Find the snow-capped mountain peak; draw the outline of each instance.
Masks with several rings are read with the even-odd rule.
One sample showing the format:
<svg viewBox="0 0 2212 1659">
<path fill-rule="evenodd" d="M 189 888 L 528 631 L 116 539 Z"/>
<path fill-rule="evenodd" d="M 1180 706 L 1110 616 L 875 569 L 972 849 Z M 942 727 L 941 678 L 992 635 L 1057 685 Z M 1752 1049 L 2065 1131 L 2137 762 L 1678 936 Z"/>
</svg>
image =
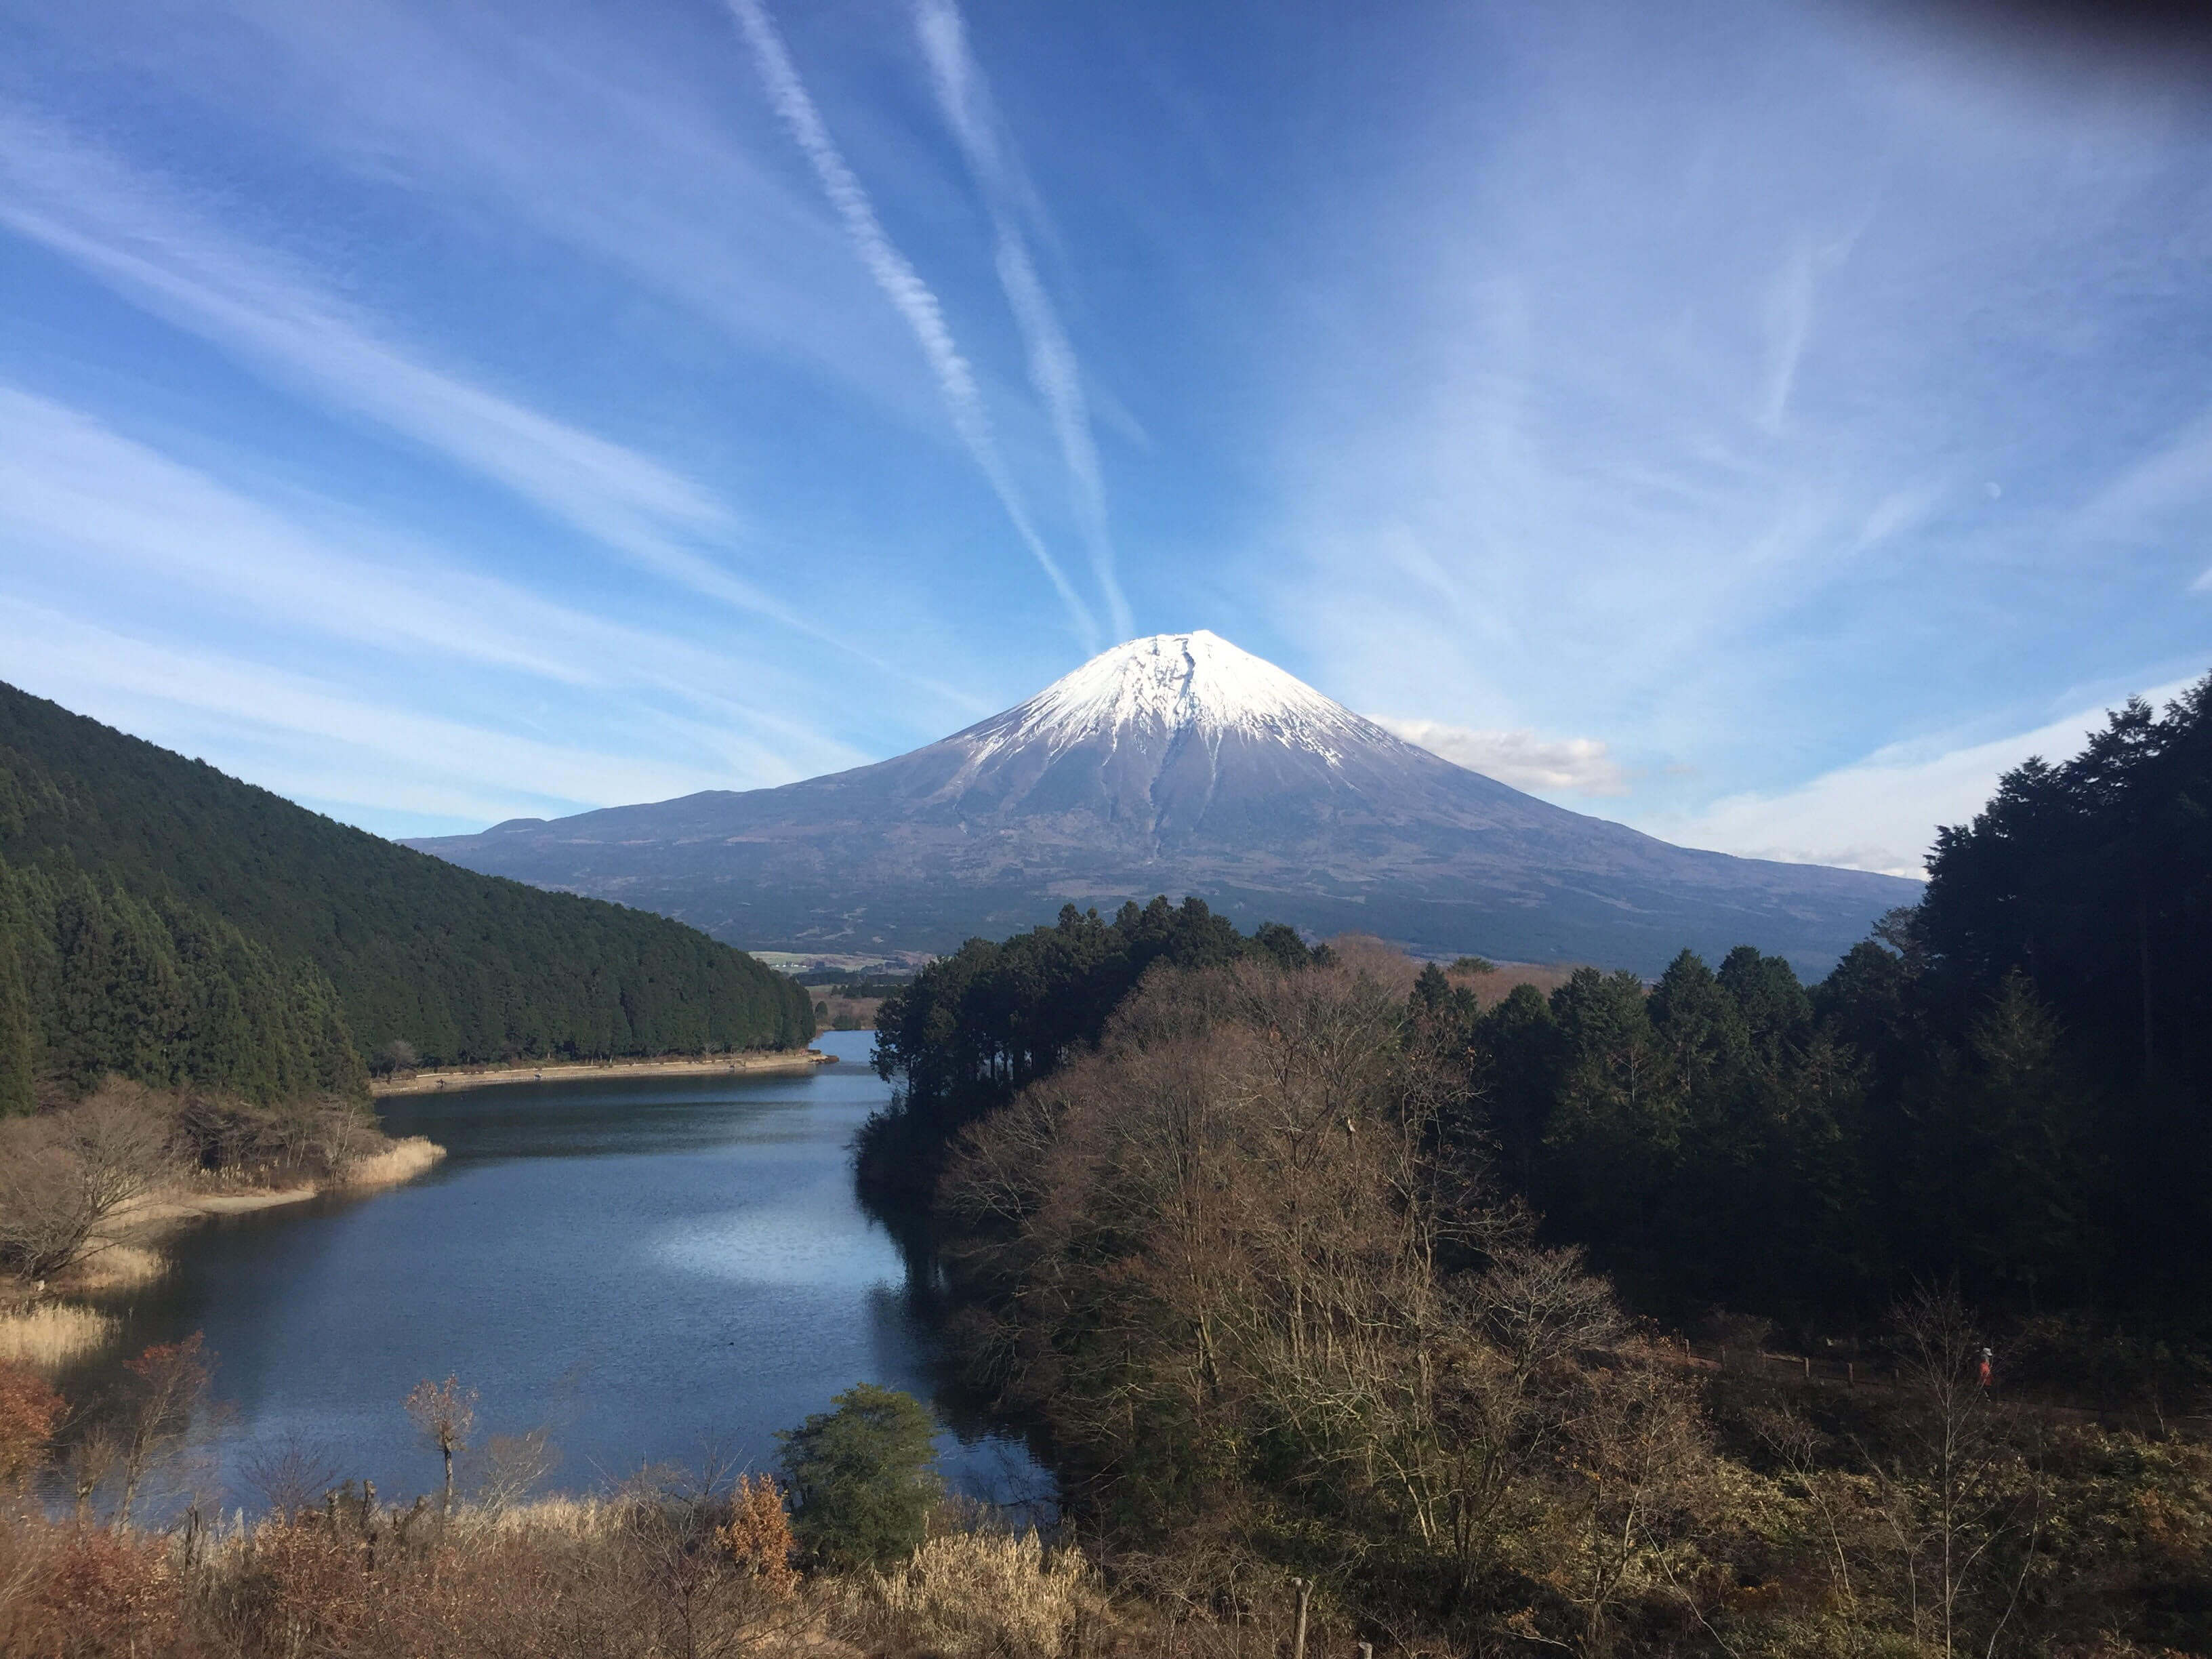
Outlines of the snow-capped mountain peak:
<svg viewBox="0 0 2212 1659">
<path fill-rule="evenodd" d="M 1415 747 L 1210 632 L 1135 639 L 1098 656 L 1020 704 L 908 753 L 833 775 L 739 793 L 715 792 L 421 845 L 473 868 L 659 909 L 751 946 L 943 951 L 970 935 L 997 937 L 1078 906 L 1199 895 L 1246 927 L 1273 919 L 1323 935 L 1348 929 L 1405 940 L 1429 955 L 1474 950 L 1526 961 L 1583 961 L 1656 972 L 1685 945 L 1715 957 L 1745 941 L 1813 966 L 1833 962 L 1881 912 L 1917 896 L 1913 884 L 1859 872 L 1758 863 L 1668 847 L 1631 830 L 1554 807 Z"/>
<path fill-rule="evenodd" d="M 1054 754 L 1095 740 L 1194 733 L 1212 748 L 1231 735 L 1306 750 L 1335 761 L 1346 743 L 1368 742 L 1384 735 L 1360 718 L 1282 670 L 1205 629 L 1136 639 L 1107 650 L 988 725 L 981 755 L 1034 744 Z"/>
</svg>

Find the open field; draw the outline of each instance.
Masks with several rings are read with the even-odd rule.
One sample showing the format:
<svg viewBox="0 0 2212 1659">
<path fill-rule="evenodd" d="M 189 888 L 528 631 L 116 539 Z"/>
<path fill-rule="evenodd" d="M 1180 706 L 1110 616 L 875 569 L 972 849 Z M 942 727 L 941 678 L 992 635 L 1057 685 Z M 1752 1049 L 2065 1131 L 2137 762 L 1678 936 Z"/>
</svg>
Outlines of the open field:
<svg viewBox="0 0 2212 1659">
<path fill-rule="evenodd" d="M 1454 985 L 1463 985 L 1474 991 L 1480 1007 L 1486 1010 L 1503 1001 L 1519 985 L 1528 984 L 1547 997 L 1571 977 L 1577 964 L 1540 964 L 1500 962 L 1491 973 L 1477 975 L 1449 974 Z"/>
</svg>

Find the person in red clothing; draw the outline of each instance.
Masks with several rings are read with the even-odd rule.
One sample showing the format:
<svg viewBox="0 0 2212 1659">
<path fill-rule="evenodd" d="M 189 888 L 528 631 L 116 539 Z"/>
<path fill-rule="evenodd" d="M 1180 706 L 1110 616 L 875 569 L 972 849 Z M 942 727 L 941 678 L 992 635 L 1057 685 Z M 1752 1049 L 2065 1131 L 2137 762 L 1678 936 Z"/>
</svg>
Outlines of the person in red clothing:
<svg viewBox="0 0 2212 1659">
<path fill-rule="evenodd" d="M 1980 1352 L 1978 1365 L 1978 1378 L 1979 1384 L 1985 1391 L 1991 1384 L 1993 1355 L 1990 1348 L 1984 1346 Z"/>
</svg>

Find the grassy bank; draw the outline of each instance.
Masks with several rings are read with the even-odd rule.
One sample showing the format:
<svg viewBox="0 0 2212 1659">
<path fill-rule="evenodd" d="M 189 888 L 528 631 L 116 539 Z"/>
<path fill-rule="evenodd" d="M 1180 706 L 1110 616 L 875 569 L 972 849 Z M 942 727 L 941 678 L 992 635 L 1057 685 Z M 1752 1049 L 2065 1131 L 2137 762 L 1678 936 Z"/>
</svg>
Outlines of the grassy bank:
<svg viewBox="0 0 2212 1659">
<path fill-rule="evenodd" d="M 0 1121 L 0 1355 L 51 1371 L 82 1358 L 110 1339 L 117 1324 L 94 1304 L 100 1297 L 160 1278 L 167 1269 L 161 1243 L 176 1230 L 216 1217 L 295 1204 L 331 1191 L 368 1191 L 416 1177 L 445 1154 L 422 1137 L 395 1141 L 378 1132 L 362 1103 L 319 1099 L 281 1109 L 113 1080 L 82 1100 L 54 1102 L 36 1115 Z"/>
<path fill-rule="evenodd" d="M 502 1506 L 462 1504 L 443 1524 L 436 1510 L 365 1504 L 360 1493 L 254 1523 L 165 1533 L 58 1525 L 23 1516 L 0 1528 L 0 1650 L 26 1658 L 134 1654 L 400 1656 L 440 1653 L 657 1659 L 661 1656 L 747 1655 L 837 1659 L 869 1655 L 1023 1659 L 1161 1651 L 1164 1626 L 1126 1618 L 1078 1551 L 1047 1549 L 1035 1535 L 966 1528 L 965 1516 L 947 1511 L 933 1539 L 889 1571 L 798 1572 L 780 1519 L 753 1524 L 726 1490 L 705 1493 L 647 1478 L 609 1497 L 550 1498 Z M 1261 1652 L 1254 1630 L 1221 1644 L 1176 1644 L 1180 1651 Z"/>
<path fill-rule="evenodd" d="M 112 1316 L 73 1303 L 46 1303 L 0 1316 L 0 1361 L 25 1365 L 43 1371 L 55 1370 L 97 1352 L 112 1340 L 120 1324 Z"/>
<path fill-rule="evenodd" d="M 373 1079 L 370 1091 L 379 1097 L 430 1093 L 503 1084 L 656 1076 L 690 1076 L 720 1074 L 799 1074 L 836 1061 L 836 1057 L 811 1049 L 785 1049 L 646 1060 L 546 1062 L 410 1072 Z"/>
</svg>

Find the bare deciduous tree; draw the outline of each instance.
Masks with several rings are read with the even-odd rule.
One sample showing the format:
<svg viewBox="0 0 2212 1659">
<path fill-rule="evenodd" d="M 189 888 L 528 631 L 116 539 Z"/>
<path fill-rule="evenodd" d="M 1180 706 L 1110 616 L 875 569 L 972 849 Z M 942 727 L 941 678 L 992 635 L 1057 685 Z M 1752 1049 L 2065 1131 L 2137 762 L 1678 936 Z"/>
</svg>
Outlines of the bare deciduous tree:
<svg viewBox="0 0 2212 1659">
<path fill-rule="evenodd" d="M 240 1474 L 246 1485 L 261 1498 L 265 1508 L 275 1516 L 289 1519 L 309 1510 L 338 1484 L 338 1462 L 327 1446 L 293 1431 L 251 1448 L 240 1461 Z"/>
<path fill-rule="evenodd" d="M 178 1343 L 154 1345 L 125 1364 L 134 1381 L 118 1431 L 121 1491 L 117 1507 L 117 1521 L 128 1526 L 135 1503 L 150 1475 L 183 1448 L 211 1382 L 213 1356 L 206 1352 L 202 1334 L 195 1333 Z"/>
<path fill-rule="evenodd" d="M 76 1262 L 98 1246 L 98 1229 L 175 1170 L 168 1123 L 143 1090 L 125 1086 L 111 1089 L 69 1108 L 37 1117 L 0 1121 L 0 1263 L 26 1279 L 46 1279 Z"/>
<path fill-rule="evenodd" d="M 1892 1323 L 1905 1407 L 1891 1438 L 1894 1450 L 1872 1461 L 1881 1484 L 1880 1510 L 1916 1638 L 1948 1658 L 1961 1651 L 1992 1651 L 2018 1604 L 2040 1517 L 2041 1486 L 2028 1459 L 2002 1432 L 1979 1374 L 1984 1340 L 1954 1286 L 1920 1287 L 1893 1310 Z"/>
<path fill-rule="evenodd" d="M 495 1514 L 520 1502 L 550 1474 L 562 1460 L 559 1449 L 551 1443 L 550 1425 L 541 1425 L 520 1435 L 493 1434 L 487 1439 L 475 1471 L 472 1498 L 487 1510 Z"/>
<path fill-rule="evenodd" d="M 1712 1452 L 1701 1416 L 1686 1380 L 1656 1354 L 1632 1349 L 1611 1364 L 1594 1367 L 1585 1374 L 1586 1405 L 1568 1420 L 1551 1514 L 1565 1545 L 1556 1554 L 1560 1593 L 1580 1616 L 1571 1646 L 1588 1659 L 1608 1653 L 1615 1647 L 1617 1613 L 1626 1600 L 1679 1580 L 1671 1557 L 1682 1548 L 1711 1500 Z"/>
<path fill-rule="evenodd" d="M 450 1518 L 453 1496 L 453 1467 L 456 1453 L 465 1449 L 474 1424 L 477 1390 L 463 1388 L 451 1374 L 443 1383 L 434 1384 L 425 1378 L 406 1396 L 405 1409 L 422 1436 L 441 1455 L 443 1463 L 443 1494 L 441 1516 Z"/>
<path fill-rule="evenodd" d="M 1561 1582 L 1580 1585 L 1578 1647 L 1601 1646 L 1623 1594 L 1641 1593 L 1689 1505 L 1686 1471 L 1705 1443 L 1692 1400 L 1662 1365 L 1620 1349 L 1625 1328 L 1610 1289 L 1574 1252 L 1534 1248 L 1525 1217 L 1480 1203 L 1479 1183 L 1437 1130 L 1450 1081 L 1424 1044 L 1405 1041 L 1403 988 L 1361 958 L 1290 974 L 1260 962 L 1150 981 L 1110 1024 L 1104 1043 L 972 1131 L 945 1194 L 979 1241 L 969 1261 L 1006 1295 L 996 1351 L 1012 1384 L 1047 1406 L 1062 1432 L 1097 1449 L 1130 1504 L 1169 1508 L 1190 1470 L 1235 1469 L 1264 1443 L 1274 1480 L 1397 1529 L 1463 1588 L 1498 1560 L 1503 1540 L 1527 1535 L 1540 1501 L 1574 1521 L 1547 1532 Z M 1594 1487 L 1564 1471 L 1602 1469 Z"/>
</svg>

